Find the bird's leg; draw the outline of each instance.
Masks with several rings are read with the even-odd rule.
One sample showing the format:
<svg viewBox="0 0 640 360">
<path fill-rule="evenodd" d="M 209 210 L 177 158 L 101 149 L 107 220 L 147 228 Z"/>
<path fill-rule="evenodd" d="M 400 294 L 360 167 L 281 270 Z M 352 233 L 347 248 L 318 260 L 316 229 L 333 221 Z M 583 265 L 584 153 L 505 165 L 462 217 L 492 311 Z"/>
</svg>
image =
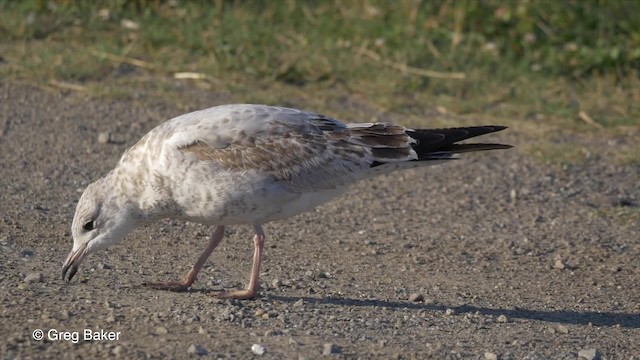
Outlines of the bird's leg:
<svg viewBox="0 0 640 360">
<path fill-rule="evenodd" d="M 159 289 L 175 291 L 185 291 L 192 285 L 207 259 L 224 237 L 224 226 L 218 226 L 210 240 L 205 250 L 201 254 L 196 262 L 189 272 L 185 275 L 181 281 L 177 281 L 161 283 L 156 283 L 144 284 L 156 289 Z"/>
<path fill-rule="evenodd" d="M 256 296 L 259 285 L 259 272 L 261 263 L 261 259 L 264 248 L 265 234 L 260 224 L 253 224 L 255 234 L 253 238 L 254 244 L 254 251 L 252 268 L 249 283 L 247 289 L 228 292 L 217 293 L 216 296 L 221 298 L 250 299 Z"/>
</svg>

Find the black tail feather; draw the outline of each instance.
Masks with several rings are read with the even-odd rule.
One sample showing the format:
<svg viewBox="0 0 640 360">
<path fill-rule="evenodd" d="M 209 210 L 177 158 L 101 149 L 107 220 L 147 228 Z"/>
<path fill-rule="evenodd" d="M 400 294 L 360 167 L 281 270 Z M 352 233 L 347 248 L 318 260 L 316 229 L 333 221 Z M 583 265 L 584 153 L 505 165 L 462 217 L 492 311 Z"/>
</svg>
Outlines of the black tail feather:
<svg viewBox="0 0 640 360">
<path fill-rule="evenodd" d="M 480 126 L 439 129 L 426 129 L 406 130 L 406 134 L 413 138 L 417 142 L 411 145 L 418 157 L 415 161 L 430 161 L 455 160 L 454 154 L 470 152 L 493 150 L 506 149 L 512 148 L 511 145 L 492 143 L 456 143 L 463 140 L 503 130 L 508 127 L 504 126 L 488 125 L 490 126 Z M 374 161 L 371 166 L 373 167 L 384 165 L 388 161 Z"/>
<path fill-rule="evenodd" d="M 492 126 L 461 127 L 459 128 L 437 129 L 420 129 L 407 131 L 408 135 L 417 140 L 417 143 L 412 145 L 418 156 L 418 160 L 427 160 L 442 159 L 455 153 L 459 153 L 500 149 L 507 149 L 512 147 L 511 145 L 487 143 L 456 144 L 456 142 L 498 131 L 506 129 L 506 126 Z"/>
</svg>

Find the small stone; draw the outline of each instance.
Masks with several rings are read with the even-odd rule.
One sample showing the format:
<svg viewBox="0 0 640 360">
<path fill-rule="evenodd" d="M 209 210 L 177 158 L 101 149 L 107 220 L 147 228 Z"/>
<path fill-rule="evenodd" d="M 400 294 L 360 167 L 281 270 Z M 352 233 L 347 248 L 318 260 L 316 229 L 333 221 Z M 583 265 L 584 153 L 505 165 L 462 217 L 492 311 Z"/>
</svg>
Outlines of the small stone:
<svg viewBox="0 0 640 360">
<path fill-rule="evenodd" d="M 103 132 L 99 133 L 97 141 L 101 144 L 105 144 L 111 142 L 111 133 L 107 132 Z"/>
<path fill-rule="evenodd" d="M 65 309 L 61 311 L 60 319 L 61 318 L 63 320 L 67 320 L 69 319 L 71 315 L 69 311 Z"/>
<path fill-rule="evenodd" d="M 105 320 L 108 323 L 114 323 L 116 320 L 114 314 L 109 314 Z"/>
<path fill-rule="evenodd" d="M 112 352 L 114 355 L 119 356 L 120 356 L 124 354 L 124 347 L 121 345 L 117 345 L 113 348 Z"/>
<path fill-rule="evenodd" d="M 561 270 L 566 268 L 566 266 L 564 262 L 560 259 L 556 259 L 554 263 L 554 268 Z"/>
<path fill-rule="evenodd" d="M 497 319 L 498 322 L 503 323 L 507 323 L 508 321 L 508 317 L 504 315 L 499 315 Z"/>
<path fill-rule="evenodd" d="M 266 350 L 264 346 L 260 344 L 254 344 L 251 346 L 251 350 L 254 354 L 258 355 L 262 355 L 265 354 Z"/>
<path fill-rule="evenodd" d="M 33 272 L 31 273 L 30 273 L 25 277 L 24 282 L 26 283 L 43 282 L 44 278 L 43 274 L 40 272 Z"/>
<path fill-rule="evenodd" d="M 23 283 L 22 283 L 18 285 L 18 289 L 21 290 L 25 290 L 29 288 L 29 286 L 27 284 Z"/>
<path fill-rule="evenodd" d="M 484 356 L 486 360 L 497 360 L 498 358 L 497 354 L 496 354 L 492 352 L 485 352 Z"/>
<path fill-rule="evenodd" d="M 207 335 L 208 333 L 206 329 L 204 329 L 201 325 L 198 329 L 198 333 L 203 335 Z"/>
<path fill-rule="evenodd" d="M 104 263 L 99 263 L 97 267 L 99 268 L 97 269 L 108 270 L 112 268 L 112 266 L 111 265 Z"/>
<path fill-rule="evenodd" d="M 450 308 L 448 308 L 447 310 L 446 308 L 445 314 L 447 315 L 451 315 L 455 314 L 455 310 Z"/>
<path fill-rule="evenodd" d="M 272 282 L 272 287 L 277 288 L 281 287 L 283 284 L 281 280 L 279 279 L 274 279 Z"/>
<path fill-rule="evenodd" d="M 208 354 L 208 351 L 204 348 L 198 345 L 192 344 L 191 344 L 188 349 L 187 352 L 190 354 L 194 354 L 199 356 L 203 356 Z"/>
<path fill-rule="evenodd" d="M 30 258 L 34 256 L 34 252 L 30 250 L 23 250 L 21 253 L 21 257 L 26 258 Z"/>
<path fill-rule="evenodd" d="M 155 334 L 160 335 L 164 335 L 168 333 L 168 329 L 165 327 L 161 326 L 157 326 L 155 329 Z"/>
<path fill-rule="evenodd" d="M 428 305 L 433 305 L 435 304 L 435 300 L 430 298 L 426 298 L 424 301 L 425 304 Z"/>
<path fill-rule="evenodd" d="M 578 357 L 581 358 L 588 360 L 600 360 L 601 356 L 597 349 L 593 348 L 588 348 L 590 349 L 583 349 L 578 352 Z"/>
<path fill-rule="evenodd" d="M 294 302 L 292 306 L 295 307 L 302 307 L 304 306 L 304 302 L 303 299 L 300 299 L 295 302 Z"/>
<path fill-rule="evenodd" d="M 557 328 L 558 332 L 565 334 L 567 334 L 569 333 L 569 329 L 566 326 L 562 325 L 558 325 Z"/>
<path fill-rule="evenodd" d="M 266 311 L 260 308 L 258 308 L 255 312 L 255 316 L 258 317 L 259 317 L 263 316 L 266 312 Z"/>
<path fill-rule="evenodd" d="M 509 193 L 510 197 L 510 198 L 512 202 L 515 202 L 517 198 L 517 193 L 515 189 L 511 189 L 510 194 Z"/>
<path fill-rule="evenodd" d="M 341 353 L 341 348 L 336 345 L 332 343 L 325 343 L 323 347 L 323 355 L 328 355 L 337 354 Z"/>
<path fill-rule="evenodd" d="M 412 293 L 409 297 L 409 301 L 414 302 L 420 302 L 424 301 L 424 297 L 422 294 L 418 293 Z"/>
</svg>

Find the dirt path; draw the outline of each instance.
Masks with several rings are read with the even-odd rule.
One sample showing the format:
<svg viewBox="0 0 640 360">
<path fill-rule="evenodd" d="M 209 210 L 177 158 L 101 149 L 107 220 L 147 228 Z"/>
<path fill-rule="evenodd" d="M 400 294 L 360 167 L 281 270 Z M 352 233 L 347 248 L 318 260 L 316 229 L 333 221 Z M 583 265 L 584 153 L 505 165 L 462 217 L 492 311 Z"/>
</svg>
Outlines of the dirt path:
<svg viewBox="0 0 640 360">
<path fill-rule="evenodd" d="M 0 305 L 0 358 L 98 358 L 116 354 L 123 358 L 319 358 L 331 351 L 344 358 L 425 358 L 576 359 L 579 353 L 609 359 L 637 359 L 640 354 L 640 240 L 638 223 L 624 226 L 618 218 L 606 215 L 617 209 L 636 211 L 640 203 L 640 166 L 619 166 L 595 157 L 583 164 L 559 169 L 538 164 L 518 150 L 471 155 L 450 165 L 406 172 L 357 184 L 347 196 L 295 218 L 266 225 L 268 237 L 261 296 L 253 301 L 222 301 L 209 296 L 209 291 L 244 286 L 249 271 L 252 246 L 249 227 L 233 227 L 192 290 L 186 294 L 157 291 L 138 286 L 147 281 L 176 279 L 186 272 L 206 243 L 212 230 L 204 226 L 166 221 L 135 231 L 121 246 L 89 257 L 70 286 L 60 280 L 60 267 L 72 244 L 69 228 L 78 197 L 87 183 L 111 169 L 123 151 L 153 126 L 181 112 L 169 106 L 150 106 L 132 102 L 99 102 L 50 93 L 27 86 L 0 82 Z M 80 341 L 33 340 L 32 334 L 37 329 L 78 333 Z M 82 341 L 84 329 L 120 333 L 117 340 Z M 520 146 L 527 136 L 509 130 L 493 138 Z M 98 143 L 99 132 L 111 132 L 114 143 Z M 408 302 L 411 293 L 424 294 L 425 302 Z M 260 344 L 266 352 L 261 356 L 252 354 L 252 344 Z"/>
</svg>

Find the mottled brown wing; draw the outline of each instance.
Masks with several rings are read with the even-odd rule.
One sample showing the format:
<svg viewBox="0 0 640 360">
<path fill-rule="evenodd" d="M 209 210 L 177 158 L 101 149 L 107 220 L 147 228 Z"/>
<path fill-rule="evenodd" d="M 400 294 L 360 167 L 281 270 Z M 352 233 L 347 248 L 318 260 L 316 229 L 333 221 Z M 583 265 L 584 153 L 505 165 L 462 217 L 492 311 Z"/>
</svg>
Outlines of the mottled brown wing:
<svg viewBox="0 0 640 360">
<path fill-rule="evenodd" d="M 231 142 L 225 148 L 215 148 L 200 140 L 179 149 L 191 154 L 201 161 L 212 161 L 218 166 L 229 170 L 241 172 L 259 172 L 265 176 L 270 176 L 273 180 L 284 182 L 301 191 L 309 190 L 332 189 L 353 182 L 357 178 L 359 171 L 369 166 L 371 155 L 364 147 L 345 141 L 342 132 L 326 132 L 314 134 L 290 132 L 282 134 L 277 137 L 271 136 L 253 137 L 251 141 Z"/>
</svg>

